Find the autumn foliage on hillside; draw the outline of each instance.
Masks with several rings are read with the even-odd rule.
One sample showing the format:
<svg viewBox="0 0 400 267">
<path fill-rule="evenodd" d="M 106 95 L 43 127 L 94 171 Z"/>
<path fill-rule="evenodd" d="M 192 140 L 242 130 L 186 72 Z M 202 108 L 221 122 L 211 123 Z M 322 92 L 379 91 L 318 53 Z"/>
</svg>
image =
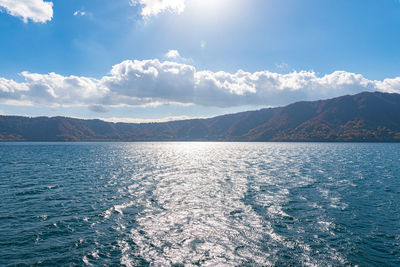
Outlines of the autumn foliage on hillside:
<svg viewBox="0 0 400 267">
<path fill-rule="evenodd" d="M 355 95 L 310 102 L 298 102 L 284 107 L 264 109 L 220 116 L 208 119 L 198 119 L 156 123 L 133 124 L 125 123 L 112 123 L 99 120 L 84 120 L 62 117 L 41 117 L 33 118 L 14 116 L 0 116 L 0 141 L 309 141 L 323 142 L 327 141 L 360 142 L 400 142 L 400 94 L 395 94 L 366 92 Z"/>
</svg>

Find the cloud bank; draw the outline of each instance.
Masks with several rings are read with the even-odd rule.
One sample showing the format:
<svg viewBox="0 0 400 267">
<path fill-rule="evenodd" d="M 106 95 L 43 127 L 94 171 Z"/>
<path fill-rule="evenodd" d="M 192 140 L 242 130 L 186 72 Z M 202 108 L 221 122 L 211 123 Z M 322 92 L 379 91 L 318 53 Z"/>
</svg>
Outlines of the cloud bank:
<svg viewBox="0 0 400 267">
<path fill-rule="evenodd" d="M 133 118 L 123 118 L 119 117 L 103 118 L 97 118 L 104 121 L 105 121 L 117 123 L 117 122 L 130 123 L 148 123 L 161 122 L 165 122 L 181 120 L 198 119 L 203 119 L 207 117 L 200 117 L 180 116 L 169 116 L 171 117 L 166 117 L 157 119 L 153 119 Z"/>
<path fill-rule="evenodd" d="M 166 104 L 180 104 L 185 105 L 192 104 L 204 106 L 225 107 L 231 107 L 247 105 L 260 106 L 272 106 L 283 105 L 302 100 L 314 100 L 334 97 L 346 94 L 353 94 L 363 91 L 376 91 L 400 93 L 400 77 L 381 80 L 369 80 L 361 75 L 344 71 L 336 71 L 330 74 L 320 76 L 312 71 L 303 71 L 281 74 L 268 71 L 248 72 L 242 70 L 232 73 L 221 71 L 216 72 L 205 70 L 200 71 L 191 65 L 168 61 L 162 62 L 155 60 L 127 60 L 113 66 L 108 74 L 99 79 L 75 76 L 63 76 L 55 73 L 41 74 L 26 72 L 20 73 L 24 81 L 20 82 L 0 77 L 0 103 L 14 103 L 49 106 L 87 106 L 92 110 L 100 112 L 107 112 L 107 107 L 118 106 L 140 106 Z"/>
<path fill-rule="evenodd" d="M 22 18 L 25 23 L 26 23 L 30 20 L 37 23 L 45 23 L 52 20 L 53 14 L 53 2 L 46 2 L 42 0 L 0 0 L 0 8 L 3 8 L 10 15 Z"/>
<path fill-rule="evenodd" d="M 131 5 L 135 5 L 133 6 L 139 5 L 141 8 L 141 13 L 142 17 L 146 18 L 148 17 L 155 16 L 162 12 L 169 11 L 174 13 L 178 13 L 178 14 L 183 12 L 185 8 L 185 0 L 131 0 Z"/>
</svg>

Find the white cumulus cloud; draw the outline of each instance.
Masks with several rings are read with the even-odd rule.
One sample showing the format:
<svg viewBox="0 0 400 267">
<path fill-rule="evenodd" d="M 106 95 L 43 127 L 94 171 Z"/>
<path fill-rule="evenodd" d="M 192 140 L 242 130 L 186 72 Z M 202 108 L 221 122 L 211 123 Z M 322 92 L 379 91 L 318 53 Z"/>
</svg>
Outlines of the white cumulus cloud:
<svg viewBox="0 0 400 267">
<path fill-rule="evenodd" d="M 176 50 L 169 50 L 165 55 L 165 57 L 172 59 L 179 58 L 181 57 L 178 51 Z"/>
<path fill-rule="evenodd" d="M 85 16 L 86 14 L 86 12 L 81 10 L 78 10 L 74 12 L 73 15 L 76 16 Z"/>
<path fill-rule="evenodd" d="M 98 79 L 89 77 L 65 76 L 54 73 L 42 74 L 22 72 L 23 82 L 18 82 L 0 77 L 0 102 L 5 103 L 15 102 L 36 104 L 48 106 L 86 106 L 97 112 L 106 112 L 109 106 L 144 106 L 164 104 L 196 105 L 222 107 L 229 107 L 245 105 L 262 106 L 275 106 L 288 104 L 296 101 L 321 99 L 368 91 L 395 92 L 400 94 L 400 77 L 381 80 L 370 80 L 359 74 L 343 71 L 336 71 L 330 74 L 318 75 L 312 71 L 296 71 L 286 74 L 282 74 L 268 71 L 248 72 L 242 70 L 232 73 L 221 71 L 198 70 L 192 65 L 166 61 L 162 62 L 156 59 L 150 60 L 127 60 L 113 66 L 110 73 Z"/>
<path fill-rule="evenodd" d="M 399 93 L 400 83 L 400 77 L 396 77 L 398 78 L 393 78 L 391 79 L 389 78 L 382 81 L 378 81 L 376 84 L 377 89 L 388 92 L 393 93 Z"/>
<path fill-rule="evenodd" d="M 30 19 L 34 22 L 45 23 L 52 20 L 53 14 L 53 2 L 48 2 L 41 0 L 0 0 L 0 7 L 4 8 L 8 14 L 18 17 L 22 18 L 26 24 Z"/>
<path fill-rule="evenodd" d="M 178 14 L 183 12 L 185 8 L 185 0 L 131 0 L 131 5 L 139 5 L 141 8 L 141 13 L 142 17 L 148 17 L 157 15 L 162 12 L 169 11 L 174 13 L 178 13 Z"/>
<path fill-rule="evenodd" d="M 81 105 L 96 104 L 106 95 L 108 90 L 102 87 L 96 79 L 84 77 L 72 76 L 63 76 L 55 73 L 43 74 L 38 74 L 26 72 L 22 72 L 21 75 L 25 78 L 25 82 L 19 85 L 30 89 L 27 91 L 20 91 L 20 99 L 24 101 L 29 101 L 33 103 L 50 106 L 57 105 Z"/>
</svg>

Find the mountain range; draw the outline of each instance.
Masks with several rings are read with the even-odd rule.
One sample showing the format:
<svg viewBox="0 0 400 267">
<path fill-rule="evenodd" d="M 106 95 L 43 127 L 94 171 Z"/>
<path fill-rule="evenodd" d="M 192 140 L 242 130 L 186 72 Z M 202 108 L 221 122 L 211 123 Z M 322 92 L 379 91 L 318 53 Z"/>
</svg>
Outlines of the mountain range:
<svg viewBox="0 0 400 267">
<path fill-rule="evenodd" d="M 0 141 L 280 141 L 333 142 L 400 142 L 400 94 L 395 94 L 375 92 L 364 92 L 356 95 L 348 95 L 326 100 L 297 102 L 283 107 L 269 108 L 226 115 L 205 119 L 195 119 L 165 122 L 161 123 L 115 123 L 98 120 L 86 120 L 63 117 L 39 117 L 33 118 L 17 116 L 0 116 Z"/>
</svg>

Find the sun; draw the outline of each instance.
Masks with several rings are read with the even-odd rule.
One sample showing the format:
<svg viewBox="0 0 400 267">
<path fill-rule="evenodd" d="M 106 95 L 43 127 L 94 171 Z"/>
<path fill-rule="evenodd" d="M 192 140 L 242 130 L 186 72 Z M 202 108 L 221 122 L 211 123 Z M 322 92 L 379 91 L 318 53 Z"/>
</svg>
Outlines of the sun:
<svg viewBox="0 0 400 267">
<path fill-rule="evenodd" d="M 188 10 L 190 10 L 190 15 L 194 18 L 202 20 L 203 22 L 216 23 L 219 21 L 228 19 L 234 12 L 237 8 L 240 0 L 188 0 L 186 3 Z"/>
<path fill-rule="evenodd" d="M 190 0 L 187 2 L 192 2 L 197 6 L 200 8 L 207 9 L 214 9 L 220 7 L 229 3 L 229 2 L 233 2 L 235 1 L 221 0 Z"/>
<path fill-rule="evenodd" d="M 203 13 L 210 14 L 210 15 L 216 12 L 218 13 L 223 12 L 225 8 L 226 9 L 232 7 L 237 0 L 188 0 L 188 4 L 193 6 L 193 7 L 198 9 L 198 11 Z"/>
</svg>

